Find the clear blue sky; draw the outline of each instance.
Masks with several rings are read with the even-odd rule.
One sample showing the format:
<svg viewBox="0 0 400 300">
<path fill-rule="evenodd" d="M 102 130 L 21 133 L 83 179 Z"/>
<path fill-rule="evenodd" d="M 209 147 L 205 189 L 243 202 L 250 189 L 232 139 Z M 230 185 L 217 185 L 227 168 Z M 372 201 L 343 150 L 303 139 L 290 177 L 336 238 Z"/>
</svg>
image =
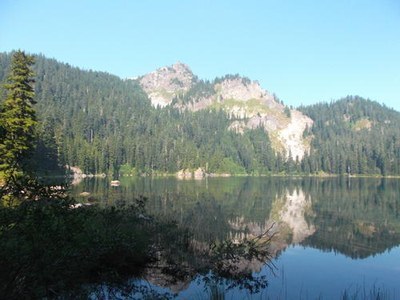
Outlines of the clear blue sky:
<svg viewBox="0 0 400 300">
<path fill-rule="evenodd" d="M 159 67 L 180 61 L 189 65 L 194 73 L 205 80 L 228 74 L 237 73 L 259 81 L 263 88 L 278 95 L 287 104 L 295 106 L 336 99 L 348 95 L 359 95 L 383 103 L 400 111 L 400 0 L 327 0 L 309 1 L 295 0 L 255 1 L 161 0 L 113 1 L 89 0 L 0 0 L 0 52 L 22 49 L 32 53 L 42 53 L 47 56 L 86 69 L 105 71 L 124 78 L 145 74 Z"/>
</svg>

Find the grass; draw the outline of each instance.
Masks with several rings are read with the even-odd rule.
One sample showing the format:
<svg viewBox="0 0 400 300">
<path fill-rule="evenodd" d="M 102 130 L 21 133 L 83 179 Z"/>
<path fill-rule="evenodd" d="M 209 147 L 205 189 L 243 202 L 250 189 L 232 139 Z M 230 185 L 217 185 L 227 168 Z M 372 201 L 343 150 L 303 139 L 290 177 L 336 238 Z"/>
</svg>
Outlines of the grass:
<svg viewBox="0 0 400 300">
<path fill-rule="evenodd" d="M 352 300 L 394 300 L 398 299 L 398 295 L 393 291 L 388 290 L 384 285 L 380 285 L 374 284 L 368 287 L 364 284 L 344 289 L 336 299 L 333 295 L 326 295 L 323 291 L 312 297 L 307 290 L 300 290 L 295 298 L 296 299 L 329 299 Z M 198 299 L 215 299 L 219 300 L 226 299 L 235 299 L 239 298 L 235 294 L 230 292 L 220 285 L 217 286 L 211 285 L 202 292 L 204 293 L 199 293 L 193 298 Z M 286 279 L 281 282 L 280 292 L 278 294 L 273 296 L 268 293 L 268 288 L 263 290 L 256 294 L 240 295 L 241 299 L 275 299 L 282 300 L 291 299 L 287 293 L 290 288 L 287 285 Z"/>
<path fill-rule="evenodd" d="M 378 287 L 375 283 L 372 287 L 368 288 L 364 285 L 362 286 L 357 286 L 353 288 L 345 289 L 341 294 L 340 299 L 345 300 L 355 300 L 359 299 L 368 300 L 388 300 L 397 299 L 395 291 L 391 292 L 386 288 L 383 285 Z"/>
</svg>

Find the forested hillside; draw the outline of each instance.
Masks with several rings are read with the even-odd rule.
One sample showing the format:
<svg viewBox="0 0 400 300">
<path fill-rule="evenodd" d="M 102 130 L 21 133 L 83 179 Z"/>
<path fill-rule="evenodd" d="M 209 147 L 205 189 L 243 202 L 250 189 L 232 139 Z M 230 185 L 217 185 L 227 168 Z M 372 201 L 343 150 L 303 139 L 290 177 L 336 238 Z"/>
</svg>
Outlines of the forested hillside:
<svg viewBox="0 0 400 300">
<path fill-rule="evenodd" d="M 203 167 L 209 172 L 249 173 L 254 172 L 278 172 L 284 160 L 276 160 L 267 135 L 263 130 L 253 130 L 238 134 L 228 130 L 228 117 L 223 111 L 211 110 L 195 112 L 181 111 L 172 107 L 154 108 L 141 88 L 136 81 L 120 79 L 107 73 L 84 71 L 42 56 L 37 56 L 34 68 L 36 75 L 35 89 L 37 114 L 40 122 L 39 135 L 41 139 L 38 156 L 39 166 L 56 162 L 60 165 L 78 166 L 86 173 L 101 173 L 114 174 L 119 172 L 122 164 L 124 172 L 175 172 L 181 169 Z M 1 53 L 0 60 L 2 81 L 3 81 L 12 55 Z"/>
<path fill-rule="evenodd" d="M 58 167 L 67 165 L 80 167 L 84 173 L 128 174 L 173 173 L 183 169 L 193 170 L 202 167 L 207 173 L 258 174 L 287 173 L 315 173 L 322 172 L 344 174 L 380 174 L 387 175 L 400 173 L 400 114 L 376 103 L 358 98 L 348 98 L 328 104 L 321 104 L 301 108 L 302 112 L 311 118 L 315 123 L 304 131 L 304 139 L 311 142 L 310 154 L 300 161 L 284 153 L 277 151 L 273 144 L 276 139 L 264 127 L 270 120 L 266 108 L 261 113 L 252 112 L 252 118 L 266 121 L 250 126 L 240 125 L 240 130 L 232 130 L 232 115 L 217 105 L 211 105 L 203 109 L 191 110 L 178 104 L 184 102 L 197 103 L 196 96 L 206 97 L 213 92 L 209 83 L 200 81 L 170 105 L 154 107 L 138 80 L 123 80 L 116 76 L 101 72 L 87 71 L 40 56 L 35 56 L 34 70 L 36 74 L 35 93 L 37 115 L 39 120 L 37 153 L 34 159 L 37 163 L 37 168 L 43 171 L 55 171 Z M 0 58 L 0 81 L 4 82 L 11 59 L 11 54 L 1 53 Z M 290 120 L 290 110 L 285 109 L 285 112 Z M 217 78 L 212 84 L 219 83 Z M 251 108 L 257 109 L 258 103 Z"/>
<path fill-rule="evenodd" d="M 374 102 L 357 97 L 349 97 L 330 103 L 322 103 L 299 109 L 314 120 L 314 125 L 304 133 L 312 136 L 312 144 L 310 156 L 305 158 L 302 165 L 304 171 L 313 173 L 319 171 L 337 174 L 373 174 L 392 175 L 400 173 L 400 113 Z"/>
</svg>

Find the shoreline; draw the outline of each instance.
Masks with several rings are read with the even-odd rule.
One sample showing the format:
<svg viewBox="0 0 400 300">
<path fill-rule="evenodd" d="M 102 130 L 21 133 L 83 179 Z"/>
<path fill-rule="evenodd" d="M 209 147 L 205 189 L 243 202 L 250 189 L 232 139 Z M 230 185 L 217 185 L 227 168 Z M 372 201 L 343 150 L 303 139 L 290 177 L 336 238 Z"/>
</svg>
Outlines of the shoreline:
<svg viewBox="0 0 400 300">
<path fill-rule="evenodd" d="M 137 178 L 141 177 L 154 178 L 175 178 L 179 180 L 203 180 L 209 178 L 220 178 L 243 177 L 253 177 L 298 178 L 364 178 L 387 179 L 400 179 L 400 175 L 391 175 L 369 174 L 329 174 L 325 173 L 315 174 L 284 174 L 280 173 L 262 174 L 240 174 L 218 173 L 203 173 L 202 176 L 195 176 L 194 172 L 188 172 L 187 176 L 179 176 L 179 172 L 175 173 L 161 173 L 156 172 L 148 174 L 144 173 L 136 175 L 121 175 L 117 178 Z M 65 178 L 71 179 L 71 185 L 79 184 L 84 178 L 104 178 L 111 177 L 105 173 L 95 174 L 85 174 L 77 167 L 67 167 L 66 170 L 71 172 L 63 176 Z M 58 174 L 53 176 L 52 175 L 40 176 L 42 178 L 46 178 L 63 177 Z M 2 178 L 0 175 L 0 188 L 2 185 Z M 113 181 L 116 178 L 112 178 Z"/>
</svg>

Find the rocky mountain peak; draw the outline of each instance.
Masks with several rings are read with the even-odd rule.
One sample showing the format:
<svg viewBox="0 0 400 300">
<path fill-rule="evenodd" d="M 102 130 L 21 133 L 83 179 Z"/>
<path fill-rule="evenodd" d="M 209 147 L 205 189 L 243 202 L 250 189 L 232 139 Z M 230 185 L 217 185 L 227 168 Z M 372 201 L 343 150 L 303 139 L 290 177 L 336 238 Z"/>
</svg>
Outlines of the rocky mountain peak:
<svg viewBox="0 0 400 300">
<path fill-rule="evenodd" d="M 164 107 L 172 102 L 173 98 L 188 91 L 193 86 L 194 76 L 188 65 L 178 62 L 170 66 L 160 68 L 155 71 L 145 75 L 140 79 L 140 83 L 143 89 L 145 90 L 154 106 L 160 106 Z"/>
<path fill-rule="evenodd" d="M 193 77 L 193 74 L 189 66 L 188 65 L 183 63 L 179 61 L 178 61 L 170 67 L 174 70 L 175 70 L 176 73 L 181 74 L 188 74 Z"/>
</svg>

